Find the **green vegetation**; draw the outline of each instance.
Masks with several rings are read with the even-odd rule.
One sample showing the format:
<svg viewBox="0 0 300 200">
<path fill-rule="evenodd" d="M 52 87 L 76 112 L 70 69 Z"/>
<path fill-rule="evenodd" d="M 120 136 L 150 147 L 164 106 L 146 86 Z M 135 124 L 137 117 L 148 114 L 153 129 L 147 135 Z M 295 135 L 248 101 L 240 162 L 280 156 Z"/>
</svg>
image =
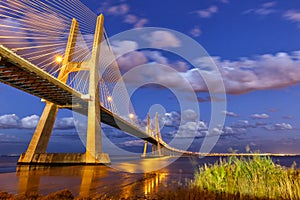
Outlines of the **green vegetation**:
<svg viewBox="0 0 300 200">
<path fill-rule="evenodd" d="M 254 156 L 252 157 L 243 157 L 239 158 L 235 157 L 230 157 L 226 160 L 220 160 L 219 162 L 212 165 L 204 165 L 195 175 L 195 179 L 192 186 L 201 190 L 205 190 L 217 193 L 237 195 L 238 196 L 245 196 L 260 198 L 283 199 L 300 199 L 300 179 L 299 172 L 292 167 L 287 169 L 281 166 L 274 164 L 270 157 L 258 156 Z"/>
</svg>

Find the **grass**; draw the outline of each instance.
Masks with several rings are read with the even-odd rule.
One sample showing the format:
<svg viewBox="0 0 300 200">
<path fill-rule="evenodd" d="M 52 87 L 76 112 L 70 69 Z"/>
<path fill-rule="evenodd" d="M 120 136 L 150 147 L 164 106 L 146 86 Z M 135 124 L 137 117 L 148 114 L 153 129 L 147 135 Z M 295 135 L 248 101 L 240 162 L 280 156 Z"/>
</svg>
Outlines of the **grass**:
<svg viewBox="0 0 300 200">
<path fill-rule="evenodd" d="M 205 165 L 199 168 L 201 169 L 195 174 L 195 179 L 192 186 L 200 189 L 218 193 L 237 195 L 244 195 L 258 198 L 281 199 L 300 199 L 300 181 L 299 172 L 292 167 L 286 168 L 275 164 L 270 157 L 260 156 L 254 156 L 252 157 L 243 157 L 239 158 L 235 157 L 230 157 L 226 160 L 222 160 L 212 165 Z"/>
</svg>

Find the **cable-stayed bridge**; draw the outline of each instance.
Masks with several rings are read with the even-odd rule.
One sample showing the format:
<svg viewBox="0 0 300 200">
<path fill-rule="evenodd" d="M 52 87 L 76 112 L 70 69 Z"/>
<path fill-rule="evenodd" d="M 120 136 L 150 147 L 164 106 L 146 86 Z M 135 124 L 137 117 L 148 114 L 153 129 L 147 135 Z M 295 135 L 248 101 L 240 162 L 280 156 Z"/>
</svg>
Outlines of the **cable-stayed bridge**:
<svg viewBox="0 0 300 200">
<path fill-rule="evenodd" d="M 18 163 L 22 164 L 81 163 L 110 163 L 109 154 L 102 152 L 101 123 L 102 122 L 146 141 L 142 156 L 147 156 L 148 143 L 152 144 L 152 151 L 151 156 L 159 156 L 175 154 L 190 153 L 170 147 L 161 138 L 158 122 L 158 116 L 156 116 L 156 127 L 152 128 L 149 115 L 146 130 L 138 125 L 133 108 L 114 55 L 104 29 L 104 18 L 102 14 L 95 18 L 80 1 L 75 1 L 76 7 L 67 1 L 60 1 L 48 0 L 42 1 L 31 0 L 27 1 L 5 1 L 0 3 L 1 19 L 0 27 L 3 30 L 0 35 L 0 81 L 6 84 L 43 99 L 46 104 L 42 115 L 26 152 L 21 155 Z M 87 124 L 86 153 L 46 153 L 47 148 L 58 110 L 62 108 L 69 109 L 87 116 L 88 120 Z M 83 18 L 88 18 L 89 25 L 79 25 Z M 88 28 L 95 25 L 94 34 L 88 33 Z M 74 18 L 73 13 L 77 13 L 78 20 Z M 78 8 L 83 12 L 78 15 Z M 74 19 L 69 20 L 70 16 Z"/>
</svg>

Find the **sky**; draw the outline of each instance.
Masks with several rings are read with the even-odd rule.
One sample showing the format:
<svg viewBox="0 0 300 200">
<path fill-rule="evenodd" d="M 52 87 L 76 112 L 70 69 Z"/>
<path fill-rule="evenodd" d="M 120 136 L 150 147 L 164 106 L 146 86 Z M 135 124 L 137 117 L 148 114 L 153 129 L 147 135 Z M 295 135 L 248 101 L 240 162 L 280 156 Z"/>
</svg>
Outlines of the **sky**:
<svg viewBox="0 0 300 200">
<path fill-rule="evenodd" d="M 108 37 L 133 28 L 156 27 L 167 28 L 163 31 L 149 34 L 147 39 L 153 42 L 152 49 L 138 50 L 132 46 L 139 45 L 136 41 L 126 40 L 122 42 L 118 41 L 112 41 L 112 45 L 116 54 L 121 54 L 124 49 L 133 50 L 129 53 L 121 56 L 118 61 L 122 73 L 124 74 L 137 66 L 145 64 L 164 64 L 175 70 L 191 84 L 196 95 L 200 111 L 200 116 L 189 110 L 180 112 L 176 98 L 169 88 L 152 85 L 138 89 L 131 98 L 138 118 L 142 122 L 153 105 L 159 104 L 165 109 L 160 118 L 163 137 L 167 139 L 177 134 L 187 138 L 197 136 L 190 149 L 199 150 L 207 131 L 211 116 L 211 103 L 225 102 L 225 100 L 210 95 L 201 78 L 194 75 L 194 69 L 209 71 L 199 66 L 194 66 L 178 56 L 157 47 L 175 47 L 180 49 L 185 44 L 172 31 L 177 31 L 191 38 L 202 46 L 210 56 L 221 73 L 226 91 L 226 110 L 221 111 L 225 118 L 225 124 L 214 131 L 221 136 L 213 151 L 224 152 L 230 147 L 242 150 L 249 143 L 252 149 L 257 149 L 263 152 L 284 153 L 300 153 L 300 148 L 298 144 L 300 140 L 300 108 L 298 104 L 300 96 L 300 36 L 300 2 L 296 0 L 275 1 L 251 0 L 240 1 L 234 0 L 181 0 L 175 1 L 167 0 L 163 1 L 129 0 L 113 1 L 81 0 L 84 4 L 96 14 L 104 13 L 105 19 L 105 27 Z M 44 104 L 40 99 L 0 83 L 0 154 L 18 154 L 25 150 L 43 109 Z M 54 134 L 49 147 L 49 151 L 82 151 L 83 148 L 74 129 L 73 114 L 68 111 L 60 111 L 55 125 Z M 131 137 L 105 126 L 108 131 L 108 135 L 122 148 L 142 151 L 142 141 Z M 176 88 L 180 85 L 168 70 L 159 70 L 154 73 L 146 70 L 132 78 L 124 80 L 130 83 L 147 75 L 151 75 L 152 80 L 162 80 Z M 62 143 L 70 143 L 67 148 L 62 148 Z M 193 121 L 183 121 L 189 118 Z M 174 145 L 180 148 L 180 143 Z"/>
</svg>

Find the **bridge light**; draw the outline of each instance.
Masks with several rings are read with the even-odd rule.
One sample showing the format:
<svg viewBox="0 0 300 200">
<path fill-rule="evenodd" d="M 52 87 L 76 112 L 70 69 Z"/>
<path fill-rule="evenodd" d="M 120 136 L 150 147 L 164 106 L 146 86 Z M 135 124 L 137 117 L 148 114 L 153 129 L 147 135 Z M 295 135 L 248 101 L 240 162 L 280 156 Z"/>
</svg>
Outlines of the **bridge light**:
<svg viewBox="0 0 300 200">
<path fill-rule="evenodd" d="M 108 102 L 111 102 L 112 101 L 112 97 L 110 96 L 108 96 L 107 99 Z"/>
<path fill-rule="evenodd" d="M 131 119 L 135 118 L 135 115 L 131 113 L 129 115 L 130 120 Z"/>
<path fill-rule="evenodd" d="M 57 63 L 61 63 L 63 61 L 63 57 L 61 56 L 56 56 L 56 59 L 55 59 Z"/>
</svg>

